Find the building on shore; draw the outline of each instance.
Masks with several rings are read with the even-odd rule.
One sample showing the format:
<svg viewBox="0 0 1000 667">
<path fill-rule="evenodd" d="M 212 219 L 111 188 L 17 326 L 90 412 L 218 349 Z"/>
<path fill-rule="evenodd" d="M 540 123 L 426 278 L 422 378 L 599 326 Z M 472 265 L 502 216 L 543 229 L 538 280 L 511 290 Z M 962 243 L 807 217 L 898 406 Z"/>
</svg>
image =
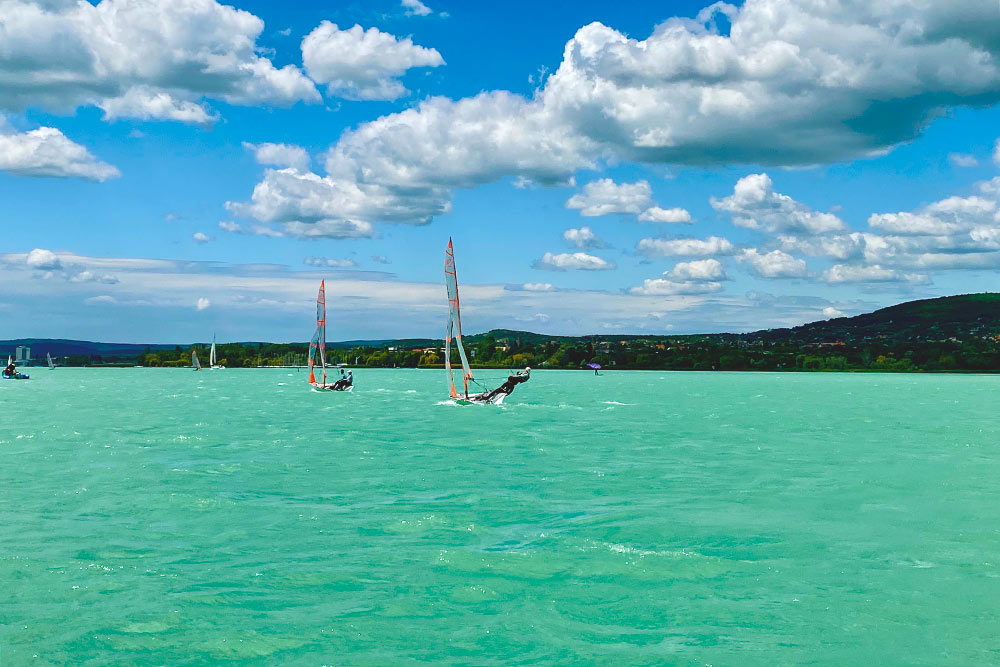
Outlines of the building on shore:
<svg viewBox="0 0 1000 667">
<path fill-rule="evenodd" d="M 26 364 L 31 361 L 30 350 L 30 346 L 18 346 L 15 350 L 15 362 L 18 364 Z"/>
</svg>

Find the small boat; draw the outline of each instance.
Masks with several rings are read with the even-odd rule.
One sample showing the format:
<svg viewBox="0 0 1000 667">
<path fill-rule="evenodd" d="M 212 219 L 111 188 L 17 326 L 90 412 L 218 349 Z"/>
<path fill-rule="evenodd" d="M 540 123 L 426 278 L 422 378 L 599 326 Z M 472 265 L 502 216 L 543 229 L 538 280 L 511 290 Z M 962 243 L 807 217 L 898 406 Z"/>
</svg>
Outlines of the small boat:
<svg viewBox="0 0 1000 667">
<path fill-rule="evenodd" d="M 196 351 L 193 350 L 191 360 L 192 358 L 192 366 L 195 371 L 199 371 L 203 369 L 198 358 Z"/>
<path fill-rule="evenodd" d="M 6 369 L 14 366 L 13 359 L 8 355 L 8 362 L 3 372 L 0 372 L 0 379 L 9 380 L 26 380 L 30 379 L 30 375 L 15 371 L 11 374 L 8 374 Z"/>
<path fill-rule="evenodd" d="M 216 344 L 215 336 L 213 334 L 213 342 L 210 351 L 210 369 L 213 370 L 225 369 L 225 366 L 220 365 L 217 363 Z"/>
<path fill-rule="evenodd" d="M 55 366 L 52 358 L 50 353 L 46 353 L 47 362 L 49 370 L 54 370 Z"/>
<path fill-rule="evenodd" d="M 309 376 L 308 380 L 311 387 L 316 390 L 327 391 L 353 391 L 353 384 L 345 384 L 339 380 L 331 385 L 327 383 L 325 351 L 326 343 L 326 315 L 325 292 L 325 279 L 320 284 L 317 300 L 317 314 L 316 329 L 310 343 L 308 357 Z M 317 381 L 314 370 L 317 363 L 321 369 L 321 381 Z"/>
<path fill-rule="evenodd" d="M 449 238 L 445 259 L 445 280 L 449 306 L 449 317 L 446 329 L 444 359 L 450 398 L 459 404 L 468 405 L 501 405 L 515 385 L 526 380 L 512 377 L 498 389 L 490 391 L 480 385 L 481 393 L 469 394 L 469 382 L 476 382 L 471 371 L 463 344 L 457 276 L 452 239 Z M 458 351 L 462 366 L 463 393 L 458 393 L 451 366 L 451 349 L 453 340 Z"/>
</svg>

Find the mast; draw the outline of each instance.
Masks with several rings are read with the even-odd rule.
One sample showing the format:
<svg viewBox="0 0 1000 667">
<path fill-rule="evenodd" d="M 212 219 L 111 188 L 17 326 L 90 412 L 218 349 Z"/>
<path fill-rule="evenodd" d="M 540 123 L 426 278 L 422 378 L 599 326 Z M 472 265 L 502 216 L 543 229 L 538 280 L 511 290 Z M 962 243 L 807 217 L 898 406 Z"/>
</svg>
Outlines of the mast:
<svg viewBox="0 0 1000 667">
<path fill-rule="evenodd" d="M 462 341 L 462 331 L 456 267 L 452 239 L 449 238 L 445 259 L 445 280 L 447 291 L 449 307 L 449 317 L 446 329 L 445 348 L 445 365 L 451 397 L 456 398 L 458 396 L 452 373 L 450 358 L 451 344 L 453 337 L 461 360 L 463 371 L 463 382 L 464 396 L 468 399 L 468 382 L 473 379 Z"/>
<path fill-rule="evenodd" d="M 326 324 L 325 287 L 325 279 L 321 283 L 317 299 L 317 323 L 316 330 L 310 342 L 308 362 L 310 371 L 309 380 L 310 384 L 316 384 L 316 380 L 314 370 L 316 353 L 318 352 L 321 369 L 322 386 L 326 387 L 326 363 L 325 358 Z"/>
</svg>

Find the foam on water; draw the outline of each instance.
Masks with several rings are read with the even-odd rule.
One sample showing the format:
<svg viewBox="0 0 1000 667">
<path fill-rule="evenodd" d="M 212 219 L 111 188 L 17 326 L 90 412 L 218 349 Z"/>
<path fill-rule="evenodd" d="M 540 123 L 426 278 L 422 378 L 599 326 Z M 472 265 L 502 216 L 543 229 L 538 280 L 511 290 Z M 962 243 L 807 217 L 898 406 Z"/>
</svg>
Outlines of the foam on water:
<svg viewBox="0 0 1000 667">
<path fill-rule="evenodd" d="M 1000 607 L 1000 504 L 995 502 L 1000 468 L 1000 420 L 994 408 L 1000 377 L 848 374 L 606 373 L 538 371 L 499 408 L 440 410 L 445 387 L 441 371 L 356 371 L 358 386 L 349 400 L 340 392 L 315 391 L 280 369 L 236 369 L 192 376 L 186 369 L 58 370 L 0 390 L 0 658 L 7 664 L 569 665 L 993 664 Z M 641 395 L 639 406 L 618 400 Z"/>
</svg>

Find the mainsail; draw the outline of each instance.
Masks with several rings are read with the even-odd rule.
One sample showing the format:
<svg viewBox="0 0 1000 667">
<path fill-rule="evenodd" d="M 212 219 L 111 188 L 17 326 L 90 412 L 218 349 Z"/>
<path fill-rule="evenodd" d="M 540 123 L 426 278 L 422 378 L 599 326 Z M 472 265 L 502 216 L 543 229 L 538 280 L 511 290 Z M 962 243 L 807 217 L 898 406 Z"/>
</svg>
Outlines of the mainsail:
<svg viewBox="0 0 1000 667">
<path fill-rule="evenodd" d="M 48 351 L 46 355 L 47 359 L 47 362 L 49 369 L 54 369 L 54 363 L 50 353 Z"/>
<path fill-rule="evenodd" d="M 325 287 L 325 279 L 320 286 L 317 301 L 317 326 L 310 343 L 308 359 L 309 369 L 309 382 L 313 385 L 317 384 L 314 369 L 317 362 L 317 352 L 318 354 L 318 362 L 322 370 L 321 376 L 322 380 L 321 386 L 326 387 L 326 367 L 325 356 L 326 322 Z"/>
<path fill-rule="evenodd" d="M 192 350 L 192 365 L 195 370 L 201 370 L 202 367 L 197 356 L 196 351 Z"/>
<path fill-rule="evenodd" d="M 449 238 L 445 259 L 445 279 L 449 308 L 449 316 L 446 331 L 444 358 L 451 398 L 459 398 L 454 380 L 451 364 L 450 353 L 453 337 L 459 353 L 463 370 L 463 381 L 464 397 L 469 398 L 468 384 L 473 378 L 462 342 L 462 332 L 456 268 L 452 240 Z"/>
<path fill-rule="evenodd" d="M 215 336 L 213 336 L 213 342 L 210 351 L 210 366 L 214 367 L 217 365 L 216 352 L 216 345 Z"/>
</svg>

